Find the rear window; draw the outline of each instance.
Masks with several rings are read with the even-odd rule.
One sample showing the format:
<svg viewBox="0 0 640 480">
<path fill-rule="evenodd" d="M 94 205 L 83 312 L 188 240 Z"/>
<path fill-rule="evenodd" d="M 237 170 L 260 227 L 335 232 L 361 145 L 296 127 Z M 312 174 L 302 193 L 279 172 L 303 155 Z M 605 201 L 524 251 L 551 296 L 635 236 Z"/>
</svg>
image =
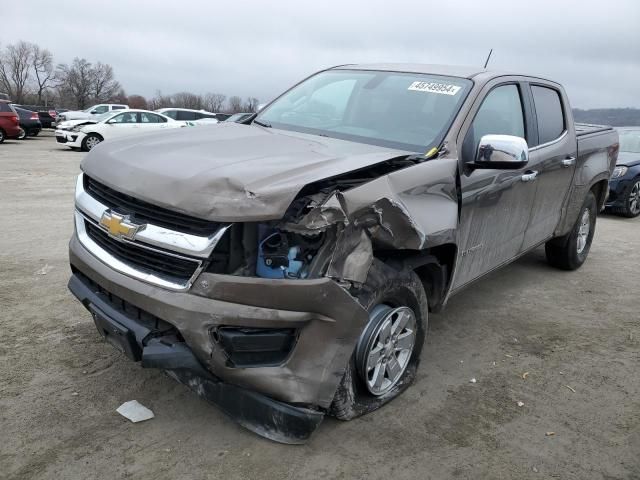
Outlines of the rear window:
<svg viewBox="0 0 640 480">
<path fill-rule="evenodd" d="M 177 120 L 184 121 L 192 120 L 196 120 L 201 117 L 198 116 L 196 112 L 186 111 L 179 111 L 181 110 L 177 111 Z"/>
<path fill-rule="evenodd" d="M 0 112 L 8 112 L 15 113 L 14 109 L 13 109 L 9 103 L 4 102 L 0 102 Z"/>
<path fill-rule="evenodd" d="M 532 86 L 532 92 L 536 111 L 538 127 L 539 140 L 538 144 L 542 144 L 550 142 L 558 138 L 565 131 L 565 123 L 560 96 L 556 90 L 550 88 L 538 86 Z"/>
</svg>

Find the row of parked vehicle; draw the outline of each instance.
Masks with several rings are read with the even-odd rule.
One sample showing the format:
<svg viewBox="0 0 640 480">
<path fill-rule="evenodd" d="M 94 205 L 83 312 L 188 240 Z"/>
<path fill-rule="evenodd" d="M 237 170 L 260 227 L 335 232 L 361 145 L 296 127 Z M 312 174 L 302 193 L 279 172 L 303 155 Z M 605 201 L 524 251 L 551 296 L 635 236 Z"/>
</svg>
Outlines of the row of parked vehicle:
<svg viewBox="0 0 640 480">
<path fill-rule="evenodd" d="M 97 124 L 110 119 L 125 110 L 133 112 L 126 104 L 99 104 L 80 111 L 72 111 L 65 109 L 51 109 L 46 107 L 12 104 L 8 98 L 2 97 L 0 101 L 0 143 L 9 138 L 24 139 L 29 136 L 37 136 L 43 128 L 55 128 L 62 131 L 71 130 L 81 125 Z M 155 128 L 163 128 L 196 124 L 215 123 L 224 121 L 241 122 L 253 114 L 249 113 L 227 114 L 180 108 L 163 108 L 153 112 L 142 110 L 135 110 L 136 115 L 127 115 L 115 118 L 111 124 L 129 127 L 122 129 L 123 133 L 134 133 Z M 75 142 L 66 142 L 66 135 L 55 135 L 60 143 L 68 143 L 70 147 L 75 148 Z M 87 150 L 91 149 L 81 144 L 85 134 L 77 147 Z M 176 125 L 170 124 L 171 120 L 181 123 Z M 119 130 L 114 134 L 118 136 Z M 99 137 L 94 135 L 94 139 Z"/>
<path fill-rule="evenodd" d="M 189 126 L 210 125 L 225 121 L 239 122 L 251 116 L 251 113 L 242 113 L 234 115 L 182 108 L 163 108 L 153 111 L 138 109 L 130 109 L 127 105 L 115 104 L 102 104 L 83 111 L 67 112 L 60 116 L 55 133 L 56 141 L 73 149 L 89 151 L 104 140 L 134 135 L 158 130 L 178 128 Z"/>
</svg>

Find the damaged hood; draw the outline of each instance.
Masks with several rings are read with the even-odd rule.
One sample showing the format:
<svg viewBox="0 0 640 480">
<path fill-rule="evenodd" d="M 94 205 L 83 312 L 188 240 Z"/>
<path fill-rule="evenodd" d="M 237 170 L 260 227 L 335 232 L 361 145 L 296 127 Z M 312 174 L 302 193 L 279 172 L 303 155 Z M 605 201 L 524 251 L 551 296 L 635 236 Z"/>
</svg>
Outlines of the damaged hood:
<svg viewBox="0 0 640 480">
<path fill-rule="evenodd" d="M 201 218 L 216 221 L 257 221 L 281 218 L 300 190 L 307 184 L 369 166 L 410 152 L 330 138 L 247 125 L 224 122 L 214 128 L 200 129 L 182 129 L 103 142 L 88 154 L 80 166 L 86 174 L 112 188 L 150 203 Z"/>
</svg>

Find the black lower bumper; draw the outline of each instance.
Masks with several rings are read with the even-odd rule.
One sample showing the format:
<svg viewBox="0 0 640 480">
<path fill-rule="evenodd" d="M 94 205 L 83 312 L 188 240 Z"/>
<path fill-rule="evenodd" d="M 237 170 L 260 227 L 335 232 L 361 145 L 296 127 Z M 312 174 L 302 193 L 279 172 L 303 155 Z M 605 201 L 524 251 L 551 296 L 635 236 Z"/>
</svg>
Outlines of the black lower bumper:
<svg viewBox="0 0 640 480">
<path fill-rule="evenodd" d="M 277 401 L 261 394 L 225 383 L 205 369 L 185 342 L 174 332 L 155 328 L 153 322 L 143 321 L 115 305 L 101 289 L 96 289 L 82 274 L 73 274 L 68 284 L 70 290 L 92 314 L 98 331 L 107 341 L 134 361 L 141 361 L 142 367 L 164 369 L 173 378 L 186 385 L 208 401 L 215 404 L 230 417 L 246 428 L 262 436 L 281 443 L 304 444 L 325 416 L 322 412 Z"/>
</svg>

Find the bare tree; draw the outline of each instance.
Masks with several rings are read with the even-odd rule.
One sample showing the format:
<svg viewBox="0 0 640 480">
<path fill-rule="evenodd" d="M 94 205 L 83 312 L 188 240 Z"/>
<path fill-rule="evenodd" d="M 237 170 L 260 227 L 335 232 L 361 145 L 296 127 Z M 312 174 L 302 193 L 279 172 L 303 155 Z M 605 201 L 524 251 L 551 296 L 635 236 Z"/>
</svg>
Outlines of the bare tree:
<svg viewBox="0 0 640 480">
<path fill-rule="evenodd" d="M 153 98 L 149 99 L 147 103 L 150 110 L 156 110 L 161 108 L 165 108 L 173 106 L 173 102 L 171 96 L 163 95 L 161 91 L 157 90 L 155 95 Z"/>
<path fill-rule="evenodd" d="M 215 93 L 207 93 L 204 97 L 203 102 L 203 106 L 207 111 L 214 112 L 218 112 L 222 111 L 226 99 L 226 95 Z"/>
<path fill-rule="evenodd" d="M 242 99 L 238 96 L 233 96 L 229 98 L 228 103 L 228 107 L 227 109 L 229 113 L 238 113 L 243 111 Z"/>
<path fill-rule="evenodd" d="M 36 78 L 37 88 L 37 104 L 41 106 L 43 93 L 48 89 L 54 77 L 53 57 L 50 51 L 35 44 L 32 47 L 32 53 L 31 64 Z"/>
<path fill-rule="evenodd" d="M 92 80 L 93 99 L 97 102 L 106 102 L 111 100 L 119 94 L 122 88 L 120 84 L 115 80 L 112 66 L 111 65 L 98 62 L 93 68 L 91 72 Z"/>
<path fill-rule="evenodd" d="M 33 45 L 24 41 L 20 41 L 15 44 L 8 44 L 0 56 L 0 84 L 12 98 L 16 103 L 23 103 L 24 99 L 25 91 L 30 76 L 31 62 L 33 54 Z"/>
<path fill-rule="evenodd" d="M 148 103 L 144 96 L 134 94 L 129 96 L 126 103 L 128 104 L 130 108 L 135 109 L 145 109 L 149 108 Z"/>
<path fill-rule="evenodd" d="M 247 97 L 246 101 L 243 107 L 244 111 L 247 112 L 256 112 L 258 107 L 259 101 L 257 98 L 253 97 Z"/>
<path fill-rule="evenodd" d="M 203 108 L 203 100 L 202 96 L 189 92 L 180 92 L 172 95 L 172 106 L 177 107 L 183 108 L 194 109 L 198 110 Z"/>
<path fill-rule="evenodd" d="M 86 108 L 87 104 L 92 97 L 93 91 L 93 84 L 94 74 L 92 64 L 85 59 L 76 57 L 71 65 L 60 64 L 57 69 L 57 76 L 60 80 L 59 88 L 61 96 L 67 96 L 75 99 L 77 108 L 82 109 Z"/>
</svg>

